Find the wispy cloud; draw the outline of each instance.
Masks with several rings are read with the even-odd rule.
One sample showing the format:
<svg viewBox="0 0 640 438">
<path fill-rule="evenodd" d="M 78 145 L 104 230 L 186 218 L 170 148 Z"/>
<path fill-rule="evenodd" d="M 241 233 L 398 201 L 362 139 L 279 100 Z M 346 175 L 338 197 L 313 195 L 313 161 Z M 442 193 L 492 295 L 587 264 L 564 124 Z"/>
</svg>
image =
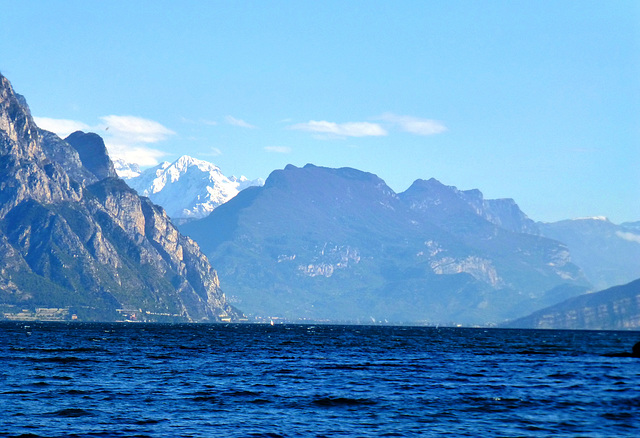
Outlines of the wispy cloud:
<svg viewBox="0 0 640 438">
<path fill-rule="evenodd" d="M 175 134 L 175 133 L 158 122 L 140 117 L 130 116 L 108 115 L 99 118 L 99 122 L 94 125 L 90 125 L 80 121 L 42 117 L 33 117 L 39 127 L 56 133 L 59 137 L 63 138 L 78 130 L 98 132 L 103 138 L 112 159 L 121 159 L 127 162 L 145 166 L 158 164 L 160 158 L 169 154 L 160 150 L 148 146 L 160 142 Z"/>
<path fill-rule="evenodd" d="M 267 146 L 263 148 L 265 151 L 275 153 L 287 154 L 291 152 L 291 148 L 284 146 Z"/>
<path fill-rule="evenodd" d="M 390 123 L 401 130 L 410 133 L 423 136 L 428 136 L 442 133 L 448 130 L 442 122 L 430 119 L 427 119 L 404 115 L 398 115 L 391 113 L 386 113 L 376 119 Z"/>
<path fill-rule="evenodd" d="M 88 125 L 79 121 L 66 119 L 57 119 L 45 117 L 33 117 L 36 125 L 42 129 L 53 132 L 62 138 L 64 138 L 77 131 L 86 131 L 92 128 Z"/>
<path fill-rule="evenodd" d="M 161 150 L 141 145 L 126 144 L 114 142 L 107 137 L 105 139 L 105 144 L 108 148 L 109 154 L 112 159 L 121 159 L 128 163 L 134 163 L 144 167 L 156 165 L 160 162 L 160 159 L 168 154 Z"/>
<path fill-rule="evenodd" d="M 201 155 L 207 156 L 214 157 L 222 155 L 222 151 L 218 148 L 215 147 L 211 147 L 208 152 L 202 153 Z"/>
<path fill-rule="evenodd" d="M 226 116 L 225 118 L 225 122 L 230 125 L 250 129 L 256 129 L 257 127 L 241 119 L 238 119 L 234 117 L 230 116 Z"/>
<path fill-rule="evenodd" d="M 155 143 L 163 140 L 176 133 L 157 122 L 152 120 L 131 116 L 107 115 L 99 118 L 103 121 L 105 130 L 110 130 L 109 135 L 116 138 L 126 139 L 127 142 L 140 143 Z"/>
<path fill-rule="evenodd" d="M 628 241 L 638 243 L 640 244 L 640 235 L 635 234 L 630 232 L 626 232 L 616 231 L 616 235 L 621 238 Z"/>
<path fill-rule="evenodd" d="M 300 123 L 289 126 L 288 129 L 306 131 L 321 134 L 325 134 L 336 137 L 356 137 L 379 136 L 383 136 L 387 135 L 387 131 L 378 124 L 367 122 L 355 122 L 339 123 L 324 121 L 318 121 L 312 120 L 305 123 Z"/>
</svg>

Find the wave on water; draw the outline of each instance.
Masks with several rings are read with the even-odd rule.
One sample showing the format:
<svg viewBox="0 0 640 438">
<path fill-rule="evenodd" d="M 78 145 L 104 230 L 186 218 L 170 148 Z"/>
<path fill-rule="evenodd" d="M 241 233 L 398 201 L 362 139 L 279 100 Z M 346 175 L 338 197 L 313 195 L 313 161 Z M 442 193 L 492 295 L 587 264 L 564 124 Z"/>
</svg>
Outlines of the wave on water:
<svg viewBox="0 0 640 438">
<path fill-rule="evenodd" d="M 300 437 L 459 436 L 486 438 L 497 436 L 560 437 L 587 436 L 640 437 L 639 358 L 602 356 L 613 351 L 626 351 L 639 340 L 639 333 L 436 328 L 421 327 L 205 325 L 30 324 L 28 337 L 21 324 L 0 322 L 4 342 L 0 342 L 0 437 L 120 437 L 209 436 Z"/>
</svg>

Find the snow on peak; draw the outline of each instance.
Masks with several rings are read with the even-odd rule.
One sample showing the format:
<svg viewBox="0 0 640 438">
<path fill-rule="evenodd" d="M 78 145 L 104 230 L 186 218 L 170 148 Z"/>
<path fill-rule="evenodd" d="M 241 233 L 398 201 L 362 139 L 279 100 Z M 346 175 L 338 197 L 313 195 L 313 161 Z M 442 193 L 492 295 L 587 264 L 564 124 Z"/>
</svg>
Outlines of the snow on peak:
<svg viewBox="0 0 640 438">
<path fill-rule="evenodd" d="M 150 198 L 153 202 L 162 206 L 170 217 L 174 219 L 182 219 L 201 218 L 206 216 L 218 206 L 226 202 L 248 186 L 265 184 L 261 179 L 250 181 L 245 178 L 226 177 L 217 166 L 209 162 L 184 155 L 172 163 L 165 162 L 155 167 L 146 170 L 137 177 L 127 180 L 128 184 L 142 195 Z"/>
<path fill-rule="evenodd" d="M 123 179 L 135 178 L 141 174 L 141 170 L 139 165 L 133 163 L 129 163 L 121 159 L 115 159 L 111 161 L 113 161 L 114 167 L 118 176 Z"/>
<path fill-rule="evenodd" d="M 598 221 L 609 222 L 608 218 L 604 216 L 594 216 L 592 217 L 581 217 L 573 219 L 575 220 L 585 220 Z"/>
</svg>

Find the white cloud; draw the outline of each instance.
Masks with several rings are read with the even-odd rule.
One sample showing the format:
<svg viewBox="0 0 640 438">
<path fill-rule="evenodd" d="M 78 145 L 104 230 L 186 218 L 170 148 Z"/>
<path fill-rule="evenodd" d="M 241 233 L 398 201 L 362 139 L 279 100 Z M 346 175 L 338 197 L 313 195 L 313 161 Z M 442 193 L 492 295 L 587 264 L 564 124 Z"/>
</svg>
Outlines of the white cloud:
<svg viewBox="0 0 640 438">
<path fill-rule="evenodd" d="M 150 147 L 147 145 L 163 141 L 176 133 L 155 121 L 133 116 L 108 115 L 99 118 L 100 122 L 93 126 L 79 121 L 63 119 L 57 119 L 42 117 L 33 117 L 39 127 L 56 133 L 59 137 L 63 138 L 78 130 L 96 132 L 102 137 L 112 159 L 121 159 L 127 162 L 147 166 L 158 164 L 160 158 L 168 154 L 161 150 Z"/>
<path fill-rule="evenodd" d="M 426 136 L 438 134 L 447 131 L 446 126 L 440 122 L 435 120 L 403 115 L 398 115 L 391 113 L 386 113 L 381 116 L 378 119 L 391 123 L 403 131 L 418 135 Z"/>
<path fill-rule="evenodd" d="M 327 134 L 339 137 L 355 137 L 378 136 L 383 136 L 387 135 L 387 131 L 378 124 L 366 122 L 351 122 L 338 124 L 333 122 L 323 121 L 316 121 L 312 120 L 305 123 L 301 123 L 289 126 L 289 129 L 306 131 L 323 134 Z"/>
<path fill-rule="evenodd" d="M 626 232 L 616 231 L 616 235 L 621 238 L 628 241 L 638 243 L 640 244 L 640 235 L 635 234 L 630 232 Z"/>
<path fill-rule="evenodd" d="M 239 127 L 251 129 L 256 129 L 256 126 L 254 126 L 241 119 L 238 119 L 231 116 L 226 116 L 224 121 L 228 124 Z"/>
<path fill-rule="evenodd" d="M 266 151 L 276 153 L 286 154 L 291 152 L 291 148 L 284 146 L 267 146 L 263 148 Z"/>
<path fill-rule="evenodd" d="M 141 166 L 149 166 L 158 164 L 160 158 L 168 154 L 161 150 L 150 147 L 147 145 L 160 142 L 175 134 L 175 132 L 167 128 L 158 122 L 152 120 L 134 116 L 107 115 L 99 118 L 103 122 L 99 129 L 112 158 L 118 158 L 130 163 L 135 163 Z"/>
<path fill-rule="evenodd" d="M 152 120 L 131 116 L 127 116 L 108 115 L 99 118 L 104 122 L 104 129 L 110 131 L 108 134 L 116 138 L 125 139 L 129 142 L 134 143 L 155 143 L 163 140 L 176 133 L 157 122 Z"/>
<path fill-rule="evenodd" d="M 124 144 L 110 141 L 108 138 L 105 138 L 105 144 L 109 150 L 109 155 L 113 160 L 120 159 L 128 163 L 134 163 L 143 167 L 157 165 L 162 157 L 168 155 L 166 152 L 156 149 L 141 145 Z"/>
<path fill-rule="evenodd" d="M 86 131 L 91 129 L 91 127 L 79 121 L 66 119 L 58 119 L 43 117 L 33 117 L 36 125 L 42 129 L 53 132 L 62 138 L 65 138 L 75 131 Z"/>
</svg>

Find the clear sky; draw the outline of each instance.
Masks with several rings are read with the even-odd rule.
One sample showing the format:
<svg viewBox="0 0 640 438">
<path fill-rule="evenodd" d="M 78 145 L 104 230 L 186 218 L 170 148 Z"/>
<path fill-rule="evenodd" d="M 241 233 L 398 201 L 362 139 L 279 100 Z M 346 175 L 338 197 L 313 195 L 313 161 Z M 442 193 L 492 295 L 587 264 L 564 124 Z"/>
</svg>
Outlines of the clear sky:
<svg viewBox="0 0 640 438">
<path fill-rule="evenodd" d="M 511 197 L 534 220 L 552 221 L 585 216 L 606 216 L 616 223 L 640 219 L 640 1 L 426 1 L 58 1 L 0 0 L 0 70 L 27 99 L 39 125 L 63 135 L 77 128 L 98 132 L 105 138 L 112 155 L 145 165 L 189 155 L 216 163 L 226 175 L 266 178 L 271 171 L 290 164 L 356 168 L 377 174 L 397 192 L 405 191 L 415 179 L 432 177 L 461 189 L 479 188 L 487 198 Z"/>
</svg>

